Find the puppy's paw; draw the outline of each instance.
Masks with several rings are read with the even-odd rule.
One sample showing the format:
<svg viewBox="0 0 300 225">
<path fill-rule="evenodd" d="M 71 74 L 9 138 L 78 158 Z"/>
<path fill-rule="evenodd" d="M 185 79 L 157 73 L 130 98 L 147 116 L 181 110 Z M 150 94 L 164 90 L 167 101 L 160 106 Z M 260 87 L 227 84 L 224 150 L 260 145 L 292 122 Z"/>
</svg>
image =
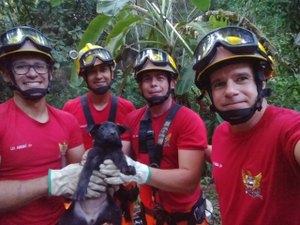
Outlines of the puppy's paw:
<svg viewBox="0 0 300 225">
<path fill-rule="evenodd" d="M 135 175 L 136 174 L 136 170 L 135 170 L 134 166 L 130 166 L 129 164 L 129 166 L 122 168 L 121 171 L 123 174 L 130 175 Z"/>
</svg>

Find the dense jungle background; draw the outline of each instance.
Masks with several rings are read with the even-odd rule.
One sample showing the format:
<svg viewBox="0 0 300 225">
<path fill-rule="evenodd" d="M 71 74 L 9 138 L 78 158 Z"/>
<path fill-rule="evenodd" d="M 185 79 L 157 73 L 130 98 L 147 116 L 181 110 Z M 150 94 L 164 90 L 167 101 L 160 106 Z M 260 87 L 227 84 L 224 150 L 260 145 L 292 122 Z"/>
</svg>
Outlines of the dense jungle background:
<svg viewBox="0 0 300 225">
<path fill-rule="evenodd" d="M 176 97 L 177 101 L 193 109 L 204 119 L 207 125 L 209 141 L 215 126 L 222 122 L 218 116 L 210 112 L 208 99 L 199 100 L 200 91 L 193 85 L 195 73 L 192 69 L 193 59 L 192 55 L 199 39 L 212 29 L 228 25 L 238 25 L 250 29 L 258 35 L 261 42 L 276 62 L 277 76 L 268 81 L 268 86 L 272 88 L 273 94 L 269 99 L 270 103 L 300 111 L 300 0 L 190 0 L 186 1 L 164 0 L 149 1 L 145 0 L 14 0 L 0 0 L 0 33 L 12 27 L 19 25 L 30 25 L 38 29 L 47 36 L 52 44 L 54 56 L 56 60 L 54 77 L 51 93 L 47 96 L 49 103 L 59 108 L 69 99 L 84 94 L 87 90 L 84 83 L 76 74 L 74 66 L 74 60 L 69 57 L 69 50 L 78 50 L 83 47 L 85 43 L 89 42 L 104 46 L 113 52 L 117 65 L 115 72 L 116 76 L 113 85 L 114 94 L 130 99 L 138 108 L 145 103 L 140 96 L 133 76 L 132 69 L 133 60 L 139 49 L 150 46 L 162 48 L 167 51 L 175 58 L 180 70 L 180 78 L 176 90 Z M 214 191 L 210 165 L 207 163 L 205 173 L 201 182 L 208 195 L 212 200 L 215 207 L 216 224 L 221 224 L 218 209 L 217 197 Z M 0 82 L 0 103 L 9 98 L 12 94 L 1 79 Z"/>
</svg>

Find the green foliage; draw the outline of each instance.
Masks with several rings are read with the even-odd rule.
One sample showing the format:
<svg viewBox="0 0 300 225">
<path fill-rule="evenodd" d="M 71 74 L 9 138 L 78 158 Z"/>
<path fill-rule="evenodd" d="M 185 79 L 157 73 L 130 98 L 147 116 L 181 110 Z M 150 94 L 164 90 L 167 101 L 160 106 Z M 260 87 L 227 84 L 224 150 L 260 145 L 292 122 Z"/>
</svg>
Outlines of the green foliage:
<svg viewBox="0 0 300 225">
<path fill-rule="evenodd" d="M 181 69 L 180 75 L 183 76 L 184 76 L 185 79 L 181 79 L 181 77 L 180 76 L 179 80 L 177 84 L 178 84 L 176 88 L 176 94 L 178 95 L 182 95 L 186 93 L 186 88 L 184 87 L 191 87 L 194 83 L 194 77 L 195 73 L 191 67 L 190 65 L 184 65 Z"/>
<path fill-rule="evenodd" d="M 98 0 L 97 5 L 97 13 L 106 15 L 111 17 L 112 16 L 116 16 L 125 6 L 126 5 L 130 2 L 132 1 L 130 0 Z"/>
<path fill-rule="evenodd" d="M 5 102 L 8 98 L 12 97 L 12 93 L 10 89 L 9 89 L 7 85 L 3 80 L 1 76 L 0 78 L 0 103 L 1 103 Z"/>
<path fill-rule="evenodd" d="M 101 14 L 99 14 L 90 22 L 86 30 L 83 35 L 77 48 L 78 52 L 81 48 L 83 48 L 86 43 L 97 43 L 101 35 L 111 18 L 111 17 Z"/>
<path fill-rule="evenodd" d="M 210 16 L 209 19 L 210 24 L 211 24 L 213 29 L 220 28 L 218 27 L 223 27 L 227 25 L 228 25 L 228 18 L 225 17 L 221 17 L 219 18 L 215 16 Z"/>
<path fill-rule="evenodd" d="M 129 13 L 124 11 L 123 13 L 124 14 L 119 17 L 114 26 L 107 37 L 105 42 L 108 49 L 109 49 L 116 55 L 122 45 L 124 44 L 126 35 L 129 30 L 130 29 L 135 26 L 137 22 L 141 21 L 140 17 L 136 15 L 132 15 Z"/>
<path fill-rule="evenodd" d="M 134 75 L 133 73 L 127 74 L 127 80 L 124 85 L 123 80 L 123 78 L 126 77 L 122 70 L 117 70 L 115 74 L 115 76 L 112 87 L 113 93 L 118 94 L 116 95 L 121 96 L 129 100 L 134 104 L 136 108 L 139 108 L 145 105 L 145 101 L 142 97 L 140 93 L 140 91 L 136 82 L 135 83 Z M 119 89 L 120 91 L 120 87 L 124 87 L 121 92 L 118 92 Z"/>
<path fill-rule="evenodd" d="M 283 75 L 277 77 L 273 80 L 268 81 L 268 85 L 272 90 L 272 94 L 269 100 L 270 103 L 275 105 L 292 109 L 296 110 L 300 113 L 300 106 L 299 102 L 300 96 L 300 76 L 294 77 L 287 74 L 281 74 Z"/>
<path fill-rule="evenodd" d="M 208 10 L 210 7 L 210 0 L 192 0 L 192 2 L 199 10 L 204 12 Z"/>
</svg>

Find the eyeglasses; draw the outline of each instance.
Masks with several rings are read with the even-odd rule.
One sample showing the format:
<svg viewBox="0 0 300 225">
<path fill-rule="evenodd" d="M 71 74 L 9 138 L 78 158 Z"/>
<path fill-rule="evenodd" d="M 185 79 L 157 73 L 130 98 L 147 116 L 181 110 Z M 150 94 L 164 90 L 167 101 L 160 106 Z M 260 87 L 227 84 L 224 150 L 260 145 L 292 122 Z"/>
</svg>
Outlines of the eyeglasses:
<svg viewBox="0 0 300 225">
<path fill-rule="evenodd" d="M 105 63 L 108 63 L 113 64 L 113 58 L 110 52 L 107 50 L 103 48 L 96 48 L 98 49 L 93 49 L 86 52 L 81 56 L 80 61 L 80 67 L 83 68 L 93 66 L 97 58 Z"/>
<path fill-rule="evenodd" d="M 228 27 L 224 27 L 209 33 L 205 36 L 202 39 L 199 43 L 194 52 L 194 56 L 195 60 L 193 68 L 194 70 L 198 71 L 207 66 L 207 65 L 212 59 L 218 46 L 222 45 L 230 51 L 237 54 L 248 53 L 253 53 L 258 50 L 258 41 L 255 35 L 250 31 L 246 29 L 239 27 L 235 27 L 232 26 Z"/>
<path fill-rule="evenodd" d="M 142 68 L 146 62 L 147 59 L 149 59 L 154 65 L 159 66 L 163 66 L 170 65 L 174 70 L 174 72 L 177 71 L 177 67 L 174 60 L 173 59 L 170 55 L 163 51 L 159 49 L 153 48 L 145 48 L 147 49 L 143 49 L 139 54 L 136 59 L 134 69 L 138 71 L 138 70 L 142 69 Z"/>
<path fill-rule="evenodd" d="M 37 48 L 41 50 L 46 52 L 50 52 L 52 50 L 51 49 L 50 45 L 45 37 L 37 30 L 33 28 L 24 26 L 20 26 L 7 31 L 0 36 L 0 47 L 5 50 L 8 50 L 20 47 L 24 44 L 25 41 L 29 39 L 32 43 L 36 45 Z"/>
<path fill-rule="evenodd" d="M 30 70 L 31 68 L 35 69 L 33 70 L 40 75 L 45 74 L 49 72 L 49 65 L 45 63 L 36 63 L 32 65 L 28 64 L 20 63 L 14 63 L 16 64 L 12 64 L 12 69 L 15 74 L 19 75 L 23 75 L 27 74 Z"/>
</svg>

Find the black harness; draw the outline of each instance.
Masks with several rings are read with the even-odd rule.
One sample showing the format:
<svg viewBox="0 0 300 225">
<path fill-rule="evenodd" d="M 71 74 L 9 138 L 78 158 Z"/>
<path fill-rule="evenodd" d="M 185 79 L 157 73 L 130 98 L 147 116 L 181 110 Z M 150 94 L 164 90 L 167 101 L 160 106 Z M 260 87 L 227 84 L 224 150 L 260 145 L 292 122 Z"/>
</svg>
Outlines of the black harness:
<svg viewBox="0 0 300 225">
<path fill-rule="evenodd" d="M 86 129 L 88 133 L 91 133 L 95 125 L 95 123 L 89 107 L 87 97 L 88 96 L 84 95 L 80 97 L 80 98 L 83 110 L 87 123 L 87 127 Z M 115 122 L 116 115 L 117 109 L 117 103 L 118 101 L 116 96 L 112 96 L 111 108 L 109 114 L 108 121 Z"/>
<path fill-rule="evenodd" d="M 140 121 L 139 140 L 139 153 L 148 153 L 149 156 L 150 166 L 155 168 L 159 168 L 162 157 L 163 151 L 163 147 L 165 140 L 166 135 L 169 128 L 177 112 L 181 107 L 181 105 L 175 103 L 172 106 L 168 114 L 161 130 L 158 136 L 157 144 L 155 144 L 154 132 L 152 128 L 152 124 L 150 112 L 149 107 L 146 112 L 144 119 Z M 142 212 L 146 213 L 154 217 L 157 225 L 163 225 L 165 222 L 169 225 L 176 225 L 180 221 L 187 221 L 189 225 L 194 225 L 200 223 L 202 223 L 205 218 L 205 210 L 206 206 L 204 197 L 200 196 L 199 200 L 195 204 L 190 212 L 182 213 L 169 213 L 164 210 L 160 203 L 159 193 L 157 188 L 152 187 L 152 197 L 154 205 L 154 209 L 148 209 L 142 205 Z M 144 216 L 141 216 L 142 220 L 145 221 Z"/>
<path fill-rule="evenodd" d="M 155 142 L 155 138 L 151 120 L 150 109 L 148 108 L 145 114 L 144 119 L 140 122 L 139 139 L 139 152 L 144 153 L 148 153 L 149 156 L 150 166 L 155 168 L 159 168 L 162 157 L 163 151 L 163 146 L 167 132 L 177 112 L 182 106 L 176 103 L 172 105 L 161 130 L 158 136 L 157 145 Z M 165 212 L 160 203 L 158 189 L 152 187 L 152 196 L 154 203 L 154 207 L 153 211 L 153 215 L 157 222 L 157 225 L 162 225 L 166 221 Z M 147 214 L 147 209 L 146 212 Z"/>
<path fill-rule="evenodd" d="M 147 153 L 149 154 L 150 166 L 155 168 L 159 168 L 160 162 L 161 162 L 163 145 L 165 140 L 166 134 L 177 112 L 181 107 L 181 105 L 174 103 L 176 104 L 173 104 L 169 112 L 161 130 L 158 137 L 158 141 L 156 145 L 155 142 L 154 132 L 152 128 L 152 124 L 150 112 L 149 107 L 146 112 L 144 119 L 140 122 L 139 137 L 139 152 L 143 153 Z"/>
</svg>

